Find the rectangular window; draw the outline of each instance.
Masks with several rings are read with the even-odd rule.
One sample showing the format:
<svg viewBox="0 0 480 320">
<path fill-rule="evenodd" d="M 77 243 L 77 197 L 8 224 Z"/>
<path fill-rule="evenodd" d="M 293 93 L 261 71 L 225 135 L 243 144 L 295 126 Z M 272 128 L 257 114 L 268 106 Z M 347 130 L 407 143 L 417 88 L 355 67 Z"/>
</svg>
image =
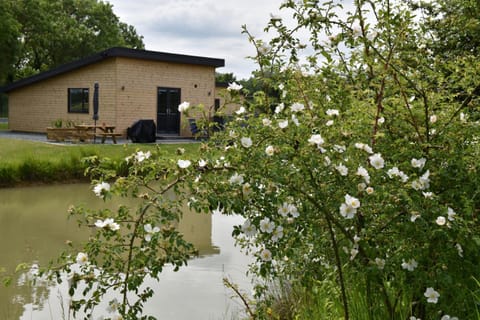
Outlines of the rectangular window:
<svg viewBox="0 0 480 320">
<path fill-rule="evenodd" d="M 68 88 L 68 113 L 89 113 L 89 88 Z"/>
</svg>

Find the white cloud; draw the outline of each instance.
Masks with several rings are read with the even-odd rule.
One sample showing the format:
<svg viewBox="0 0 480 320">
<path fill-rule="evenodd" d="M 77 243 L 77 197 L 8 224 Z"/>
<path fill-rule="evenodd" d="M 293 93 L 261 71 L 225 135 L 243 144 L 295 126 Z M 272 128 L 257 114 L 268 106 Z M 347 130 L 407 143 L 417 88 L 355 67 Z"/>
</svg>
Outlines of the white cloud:
<svg viewBox="0 0 480 320">
<path fill-rule="evenodd" d="M 225 59 L 225 67 L 216 70 L 223 73 L 233 72 L 239 80 L 251 77 L 251 72 L 257 68 L 254 62 L 246 57 L 255 56 L 255 48 L 248 40 L 248 36 L 242 33 L 241 25 L 246 25 L 250 33 L 258 39 L 269 40 L 273 36 L 265 34 L 264 30 L 270 19 L 271 14 L 280 17 L 289 24 L 293 23 L 292 10 L 279 10 L 282 0 L 161 0 L 103 0 L 113 5 L 113 11 L 121 21 L 134 26 L 139 34 L 144 36 L 145 49 L 149 50 L 201 56 Z M 354 0 L 333 0 L 343 5 L 343 12 L 339 12 L 339 18 L 344 20 L 346 11 L 354 11 Z M 298 35 L 304 42 L 308 43 L 308 33 L 301 29 Z M 312 48 L 308 48 L 303 54 L 310 54 Z"/>
<path fill-rule="evenodd" d="M 226 0 L 222 1 L 214 0 L 138 0 L 134 1 L 116 0 L 107 0 L 113 7 L 114 13 L 124 22 L 134 26 L 139 34 L 144 36 L 145 48 L 149 50 L 219 58 L 225 59 L 225 67 L 216 69 L 220 72 L 232 72 L 240 79 L 250 77 L 250 73 L 256 68 L 255 64 L 245 57 L 255 54 L 254 47 L 249 43 L 246 35 L 241 33 L 241 26 L 245 24 L 253 35 L 264 38 L 263 29 L 269 21 L 270 13 L 279 14 L 280 0 L 248 0 L 238 1 Z"/>
</svg>

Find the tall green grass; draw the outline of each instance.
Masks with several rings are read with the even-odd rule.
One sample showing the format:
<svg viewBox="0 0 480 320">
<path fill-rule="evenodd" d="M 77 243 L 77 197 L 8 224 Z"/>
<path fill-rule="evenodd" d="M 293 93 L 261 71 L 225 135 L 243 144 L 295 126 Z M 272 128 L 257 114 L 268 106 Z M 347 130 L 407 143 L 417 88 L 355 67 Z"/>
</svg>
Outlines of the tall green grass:
<svg viewBox="0 0 480 320">
<path fill-rule="evenodd" d="M 343 319 L 342 301 L 340 299 L 340 293 L 337 286 L 329 280 L 325 280 L 323 281 L 318 281 L 314 287 L 307 290 L 306 288 L 298 287 L 294 290 L 297 302 L 296 301 L 295 316 L 291 319 L 300 320 L 314 319 L 323 320 L 338 320 Z"/>
<path fill-rule="evenodd" d="M 138 150 L 151 151 L 159 148 L 166 157 L 176 158 L 178 149 L 183 148 L 189 157 L 196 157 L 199 152 L 200 143 L 184 144 L 132 144 L 118 145 L 86 144 L 70 145 L 51 144 L 39 142 L 0 138 L 0 187 L 8 187 L 26 183 L 44 183 L 67 182 L 85 179 L 84 175 L 85 165 L 81 162 L 83 158 L 90 156 L 108 157 L 119 165 L 125 158 Z"/>
<path fill-rule="evenodd" d="M 480 281 L 474 278 L 473 280 L 476 284 L 478 289 L 476 291 L 472 292 L 472 297 L 476 307 L 475 310 L 475 315 L 477 320 L 480 320 Z"/>
<path fill-rule="evenodd" d="M 324 280 L 315 282 L 307 288 L 298 283 L 283 285 L 278 281 L 279 284 L 269 287 L 266 301 L 257 305 L 257 311 L 260 319 L 305 320 L 336 320 L 344 319 L 344 315 L 343 304 L 341 300 L 341 293 L 334 277 L 326 277 Z M 364 280 L 360 279 L 351 279 L 348 283 L 347 294 L 350 320 L 362 320 L 407 319 L 411 316 L 412 305 L 411 304 L 412 298 L 409 294 L 408 285 L 406 285 L 404 292 L 396 296 L 389 290 L 388 285 L 385 288 L 391 299 L 393 295 L 397 298 L 395 311 L 393 315 L 389 314 L 383 300 L 384 297 L 379 294 L 372 293 L 373 304 L 368 302 L 366 293 Z"/>
</svg>

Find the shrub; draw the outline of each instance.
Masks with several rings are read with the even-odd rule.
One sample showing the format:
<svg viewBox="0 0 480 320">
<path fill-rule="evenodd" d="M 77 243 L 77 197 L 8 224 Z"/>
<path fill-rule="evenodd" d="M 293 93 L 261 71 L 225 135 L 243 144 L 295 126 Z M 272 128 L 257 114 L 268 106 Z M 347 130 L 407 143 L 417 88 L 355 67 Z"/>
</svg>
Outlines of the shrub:
<svg viewBox="0 0 480 320">
<path fill-rule="evenodd" d="M 107 198 L 112 192 L 137 197 L 144 201 L 136 212 L 123 208 L 116 212 L 75 211 L 87 227 L 99 221 L 95 234 L 77 257 L 82 271 L 76 279 L 85 282 L 96 298 L 102 296 L 112 281 L 125 297 L 117 311 L 123 316 L 134 317 L 141 313 L 142 304 L 152 293 L 147 290 L 138 294 L 138 303 L 132 303 L 126 298 L 129 292 L 136 292 L 150 271 L 156 278 L 168 256 L 178 268 L 186 261 L 191 249 L 177 234 L 170 238 L 173 223 L 180 218 L 179 205 L 183 200 L 199 212 L 218 211 L 243 215 L 245 222 L 234 229 L 233 234 L 240 246 L 257 258 L 250 271 L 267 282 L 285 280 L 310 292 L 325 290 L 324 282 L 333 285 L 327 290 L 337 294 L 343 318 L 393 319 L 409 317 L 427 319 L 449 315 L 467 319 L 476 313 L 475 300 L 471 293 L 477 289 L 471 277 L 479 277 L 480 247 L 478 215 L 479 211 L 479 125 L 468 116 L 478 101 L 475 88 L 480 84 L 479 60 L 467 54 L 444 59 L 429 52 L 430 38 L 422 26 L 402 4 L 395 6 L 378 1 L 356 1 L 353 13 L 340 13 L 341 7 L 330 0 L 321 6 L 315 1 L 295 2 L 283 1 L 282 8 L 292 11 L 296 26 L 288 27 L 281 18 L 272 17 L 266 30 L 278 34 L 268 44 L 245 32 L 257 49 L 258 75 L 265 89 L 237 110 L 235 118 L 203 145 L 200 160 L 183 153 L 180 160 L 163 161 L 156 153 L 137 152 L 128 159 L 128 174 L 119 176 L 96 157 L 92 158 L 90 169 L 98 195 Z M 76 308 L 92 309 L 98 300 L 76 300 Z M 256 298 L 264 302 L 267 286 L 256 286 Z M 270 318 L 269 310 L 260 305 L 256 317 Z M 163 242 L 172 245 L 164 256 L 157 256 Z M 230 86 L 229 94 L 234 101 L 241 86 Z M 309 54 L 301 65 L 299 52 L 305 49 Z M 87 275 L 102 271 L 102 279 L 93 279 Z M 174 190 L 176 197 L 165 197 L 166 190 Z M 67 262 L 67 271 L 76 263 L 71 257 Z M 118 228 L 126 229 L 126 235 L 116 232 Z M 89 265 L 84 264 L 87 256 L 92 257 Z M 332 315 L 338 315 L 338 309 L 332 308 Z M 140 271 L 130 278 L 134 269 Z"/>
</svg>

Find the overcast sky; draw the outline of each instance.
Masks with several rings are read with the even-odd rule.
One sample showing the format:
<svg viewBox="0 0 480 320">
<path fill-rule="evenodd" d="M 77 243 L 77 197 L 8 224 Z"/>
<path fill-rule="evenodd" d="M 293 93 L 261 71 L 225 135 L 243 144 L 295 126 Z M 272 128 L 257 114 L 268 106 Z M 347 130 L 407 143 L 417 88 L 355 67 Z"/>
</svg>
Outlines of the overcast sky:
<svg viewBox="0 0 480 320">
<path fill-rule="evenodd" d="M 233 72 L 240 79 L 248 78 L 255 67 L 254 63 L 245 58 L 254 54 L 254 48 L 248 41 L 247 36 L 241 33 L 241 25 L 246 24 L 251 33 L 263 39 L 262 33 L 270 18 L 270 14 L 280 14 L 279 7 L 283 0 L 105 0 L 113 5 L 113 11 L 119 17 L 121 21 L 134 26 L 139 34 L 144 36 L 145 49 L 149 50 L 202 56 L 225 59 L 225 67 L 216 69 L 219 73 Z"/>
</svg>

